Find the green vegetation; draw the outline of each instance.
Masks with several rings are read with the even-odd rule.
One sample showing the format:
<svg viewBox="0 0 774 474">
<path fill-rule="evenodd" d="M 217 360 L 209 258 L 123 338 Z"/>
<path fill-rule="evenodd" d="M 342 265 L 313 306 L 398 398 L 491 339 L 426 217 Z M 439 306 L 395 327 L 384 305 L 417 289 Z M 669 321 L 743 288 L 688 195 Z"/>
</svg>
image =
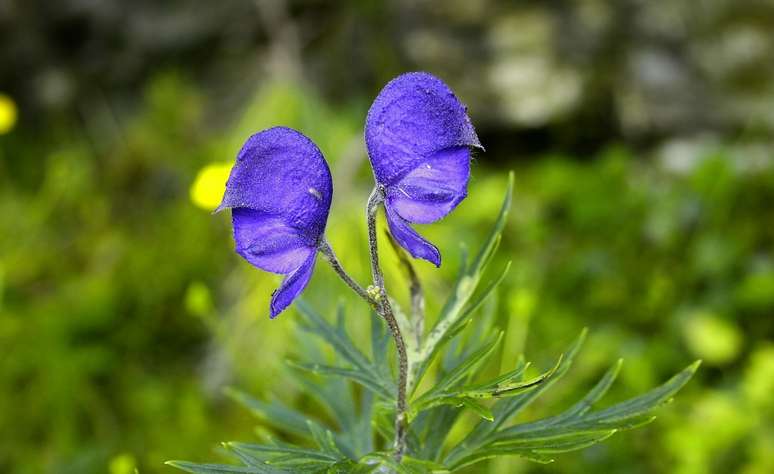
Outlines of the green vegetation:
<svg viewBox="0 0 774 474">
<path fill-rule="evenodd" d="M 106 110 L 83 116 L 83 122 L 59 121 L 42 137 L 20 125 L 0 137 L 0 435 L 0 471 L 14 473 L 175 472 L 162 464 L 167 459 L 211 460 L 217 457 L 217 440 L 260 441 L 259 435 L 285 433 L 252 417 L 223 393 L 228 385 L 258 401 L 277 400 L 304 414 L 320 408 L 299 379 L 287 377 L 286 359 L 298 361 L 308 348 L 297 327 L 304 319 L 296 308 L 271 322 L 265 308 L 275 280 L 253 269 L 233 253 L 227 216 L 209 214 L 207 192 L 219 192 L 198 173 L 207 166 L 230 161 L 246 134 L 277 123 L 303 128 L 331 160 L 336 185 L 329 239 L 349 270 L 363 281 L 368 273 L 363 207 L 371 181 L 360 138 L 366 100 L 333 107 L 293 83 L 265 84 L 230 127 L 213 131 L 205 98 L 178 75 L 166 74 L 152 82 L 132 119 L 116 118 Z M 590 332 L 584 350 L 565 377 L 515 418 L 521 423 L 563 413 L 611 370 L 619 375 L 600 404 L 601 409 L 648 391 L 699 358 L 705 363 L 671 406 L 655 411 L 655 422 L 582 451 L 558 455 L 548 468 L 511 457 L 474 466 L 477 473 L 486 465 L 493 472 L 774 472 L 774 229 L 774 164 L 747 159 L 742 144 L 729 143 L 702 150 L 646 155 L 617 145 L 596 156 L 536 156 L 527 160 L 484 153 L 475 161 L 469 197 L 442 225 L 430 225 L 422 231 L 442 248 L 446 260 L 440 271 L 422 263 L 417 267 L 430 294 L 427 314 L 438 314 L 460 266 L 463 243 L 481 243 L 496 216 L 509 167 L 516 172 L 512 208 L 493 267 L 493 277 L 511 260 L 511 269 L 496 293 L 480 309 L 504 335 L 477 382 L 511 370 L 521 354 L 545 370 L 556 365 L 556 355 L 587 326 Z M 369 341 L 370 316 L 322 264 L 304 297 L 321 315 L 334 315 L 339 304 L 346 309 L 348 331 L 353 341 Z M 449 430 L 449 447 L 456 445 L 482 421 L 471 411 Z M 398 261 L 385 251 L 387 282 L 408 307 Z M 609 362 L 624 358 L 620 371 Z M 199 191 L 191 190 L 200 175 Z"/>
</svg>

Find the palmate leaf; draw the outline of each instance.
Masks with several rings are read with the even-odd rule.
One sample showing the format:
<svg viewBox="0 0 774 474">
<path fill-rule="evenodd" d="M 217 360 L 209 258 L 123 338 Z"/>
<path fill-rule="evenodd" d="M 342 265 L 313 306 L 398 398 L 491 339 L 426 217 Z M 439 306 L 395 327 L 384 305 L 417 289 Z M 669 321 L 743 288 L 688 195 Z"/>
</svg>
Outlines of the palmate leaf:
<svg viewBox="0 0 774 474">
<path fill-rule="evenodd" d="M 278 470 L 286 472 L 291 471 L 298 472 L 298 470 L 317 471 L 326 469 L 330 466 L 342 461 L 338 459 L 325 459 L 302 452 L 296 452 L 281 454 L 279 455 L 264 451 L 258 451 L 241 447 L 236 445 L 226 444 L 232 454 L 247 466 L 257 468 Z"/>
<path fill-rule="evenodd" d="M 376 452 L 368 455 L 361 459 L 361 463 L 364 463 L 377 466 L 383 466 L 393 472 L 400 474 L 443 474 L 451 472 L 444 466 L 434 462 L 415 458 L 410 456 L 404 456 L 401 463 L 395 462 L 393 453 L 387 452 Z"/>
<path fill-rule="evenodd" d="M 412 420 L 418 412 L 444 404 L 457 405 L 465 404 L 463 399 L 452 399 L 451 390 L 457 385 L 459 381 L 470 376 L 474 371 L 488 359 L 497 347 L 502 338 L 503 333 L 499 332 L 494 340 L 486 343 L 446 374 L 436 383 L 434 387 L 424 394 L 410 403 L 409 420 Z"/>
<path fill-rule="evenodd" d="M 579 412 L 575 406 L 571 407 L 567 412 L 551 418 L 536 422 L 513 426 L 499 431 L 493 438 L 497 442 L 517 437 L 521 437 L 526 433 L 548 433 L 573 430 L 622 429 L 627 429 L 641 425 L 650 421 L 654 418 L 650 413 L 653 409 L 670 400 L 672 396 L 684 386 L 696 371 L 700 363 L 697 361 L 684 369 L 663 384 L 642 395 L 595 412 L 583 411 Z"/>
<path fill-rule="evenodd" d="M 233 388 L 229 388 L 225 390 L 228 396 L 247 408 L 254 415 L 259 419 L 271 425 L 277 429 L 314 442 L 318 433 L 325 430 L 318 420 L 289 408 L 276 401 L 268 402 L 263 402 Z M 365 442 L 364 439 L 354 440 L 355 436 L 351 431 L 354 427 L 347 427 L 344 421 L 338 420 L 344 424 L 345 432 L 333 434 L 336 445 L 345 451 L 348 455 L 353 456 L 359 453 L 362 448 L 354 443 L 358 441 Z M 361 417 L 370 417 L 370 412 L 362 413 Z M 355 415 L 354 411 L 346 416 L 354 419 Z M 363 422 L 355 419 L 352 424 L 358 424 Z M 331 412 L 335 413 L 334 408 L 328 407 Z"/>
<path fill-rule="evenodd" d="M 443 405 L 427 410 L 421 411 L 410 426 L 409 435 L 409 451 L 419 458 L 440 461 L 443 446 L 447 436 L 451 431 L 456 421 L 466 408 L 478 410 L 479 415 L 486 419 L 490 414 L 488 409 L 479 404 L 472 404 L 467 407 L 463 406 Z M 439 368 L 439 376 L 442 377 L 459 365 L 472 354 L 486 339 L 495 325 L 496 311 L 496 295 L 493 291 L 485 300 L 486 304 L 482 311 L 478 312 L 475 318 L 468 318 L 464 327 L 471 327 L 469 334 L 451 339 L 443 354 Z"/>
<path fill-rule="evenodd" d="M 309 331 L 310 327 L 325 328 L 322 339 L 336 349 L 336 355 L 349 362 L 352 368 L 312 363 L 287 361 L 289 366 L 298 369 L 290 373 L 302 386 L 306 392 L 319 401 L 339 424 L 340 432 L 335 435 L 337 443 L 347 456 L 353 459 L 372 451 L 371 409 L 375 398 L 382 401 L 390 401 L 394 399 L 395 391 L 386 354 L 389 335 L 376 315 L 372 313 L 371 349 L 374 361 L 369 360 L 360 350 L 355 347 L 344 328 L 344 318 L 343 307 L 339 307 L 336 327 L 330 324 L 308 308 L 305 308 L 305 330 Z M 355 408 L 356 404 L 349 381 L 354 381 L 369 391 L 360 394 L 360 413 L 358 417 Z M 319 352 L 304 350 L 305 356 L 314 360 L 320 360 L 324 357 Z M 305 349 L 313 348 L 315 344 L 311 341 L 305 343 Z"/>
<path fill-rule="evenodd" d="M 301 390 L 313 399 L 335 420 L 340 432 L 337 436 L 337 441 L 342 450 L 350 457 L 355 457 L 370 451 L 370 447 L 366 447 L 362 444 L 363 439 L 355 434 L 358 417 L 357 411 L 353 409 L 355 402 L 351 385 L 345 377 L 321 377 L 312 372 L 304 370 L 291 370 L 286 373 L 300 386 Z M 322 355 L 314 341 L 303 338 L 299 338 L 303 345 L 302 350 L 306 358 L 313 360 L 322 360 Z"/>
<path fill-rule="evenodd" d="M 553 462 L 552 454 L 582 449 L 605 440 L 615 433 L 615 429 L 572 433 L 531 439 L 527 438 L 515 440 L 511 443 L 505 443 L 488 445 L 463 458 L 453 465 L 454 470 L 488 459 L 500 456 L 516 455 L 538 463 L 548 463 Z"/>
<path fill-rule="evenodd" d="M 352 366 L 351 369 L 339 367 L 326 366 L 321 364 L 292 364 L 297 368 L 308 370 L 323 375 L 334 375 L 346 377 L 358 383 L 378 396 L 388 399 L 394 398 L 396 388 L 394 383 L 385 367 L 380 367 L 366 357 L 354 344 L 346 332 L 342 324 L 334 326 L 329 323 L 304 302 L 300 300 L 297 304 L 304 323 L 304 329 L 321 337 L 330 344 L 339 356 Z M 383 351 L 383 339 L 375 336 L 379 344 L 374 351 Z M 343 313 L 339 312 L 339 320 L 343 321 Z"/>
<path fill-rule="evenodd" d="M 265 402 L 258 400 L 251 396 L 239 390 L 230 387 L 225 389 L 226 395 L 249 410 L 255 416 L 261 420 L 275 427 L 294 435 L 310 439 L 312 434 L 309 432 L 307 422 L 310 417 L 292 409 L 288 408 L 283 404 L 277 401 Z"/>
<path fill-rule="evenodd" d="M 460 321 L 470 321 L 464 326 L 468 329 L 457 337 L 453 337 L 443 349 L 439 362 L 438 371 L 440 377 L 458 365 L 482 344 L 487 338 L 492 337 L 493 328 L 497 328 L 497 292 L 491 292 L 481 303 L 475 316 L 466 317 Z"/>
<path fill-rule="evenodd" d="M 184 461 L 167 461 L 165 464 L 193 474 L 272 474 L 286 472 L 269 467 L 257 466 L 240 466 L 221 464 L 203 464 Z"/>
<path fill-rule="evenodd" d="M 550 379 L 535 389 L 512 397 L 497 401 L 492 408 L 494 418 L 493 422 L 479 422 L 474 428 L 447 456 L 447 462 L 453 461 L 461 456 L 463 452 L 472 451 L 482 446 L 486 443 L 487 437 L 527 406 L 566 374 L 585 340 L 587 332 L 584 328 L 579 336 L 565 352 L 561 362 Z M 523 372 L 526 367 L 524 361 L 519 361 L 515 370 Z"/>
<path fill-rule="evenodd" d="M 409 444 L 410 452 L 414 453 L 418 458 L 439 461 L 442 451 L 442 447 L 452 427 L 456 421 L 462 409 L 457 407 L 449 406 L 441 406 L 430 410 L 424 411 L 418 415 L 414 422 L 410 426 L 410 440 L 416 439 L 415 443 Z"/>
<path fill-rule="evenodd" d="M 410 420 L 416 413 L 442 405 L 464 406 L 471 409 L 488 421 L 494 421 L 494 416 L 490 409 L 480 404 L 479 400 L 498 398 L 513 397 L 523 392 L 536 389 L 540 385 L 548 381 L 558 371 L 564 356 L 560 356 L 555 366 L 543 373 L 526 381 L 522 381 L 521 377 L 527 365 L 483 383 L 459 385 L 453 385 L 454 376 L 461 372 L 473 372 L 476 366 L 496 348 L 503 333 L 495 341 L 487 344 L 468 358 L 445 378 L 451 379 L 446 382 L 442 381 L 432 389 L 413 402 L 409 414 Z"/>
<path fill-rule="evenodd" d="M 390 391 L 372 378 L 368 377 L 365 373 L 356 369 L 350 369 L 313 363 L 303 363 L 287 360 L 289 366 L 315 374 L 327 376 L 336 376 L 346 378 L 356 382 L 373 393 L 387 399 L 394 397 L 394 393 Z"/>
<path fill-rule="evenodd" d="M 342 453 L 338 448 L 336 441 L 332 432 L 309 420 L 308 428 L 318 449 L 305 448 L 283 444 L 267 445 L 233 442 L 223 444 L 235 458 L 242 462 L 245 466 L 239 466 L 223 464 L 201 464 L 178 461 L 171 461 L 166 464 L 194 473 L 214 474 L 239 473 L 289 473 L 308 472 L 312 473 L 345 472 L 352 472 L 356 462 Z"/>
<path fill-rule="evenodd" d="M 694 363 L 660 386 L 642 395 L 601 410 L 590 412 L 592 405 L 604 395 L 615 380 L 621 365 L 620 360 L 609 369 L 586 396 L 561 414 L 541 420 L 499 429 L 502 425 L 519 412 L 569 370 L 570 365 L 578 351 L 583 340 L 583 334 L 570 349 L 566 358 L 560 363 L 553 376 L 537 389 L 507 400 L 497 402 L 493 408 L 494 421 L 490 423 L 480 422 L 463 441 L 451 450 L 444 460 L 444 464 L 456 469 L 497 456 L 515 455 L 539 462 L 552 462 L 551 454 L 581 449 L 602 441 L 618 431 L 630 429 L 649 423 L 655 418 L 650 412 L 667 401 L 688 382 L 698 367 L 699 362 Z"/>
<path fill-rule="evenodd" d="M 342 456 L 315 450 L 293 446 L 281 445 L 266 445 L 236 442 L 230 442 L 225 445 L 233 451 L 247 454 L 261 460 L 264 464 L 267 461 L 275 461 L 271 464 L 290 464 L 300 462 L 324 462 L 328 463 L 338 461 Z M 292 462 L 290 459 L 284 460 L 284 458 L 292 456 Z"/>
</svg>

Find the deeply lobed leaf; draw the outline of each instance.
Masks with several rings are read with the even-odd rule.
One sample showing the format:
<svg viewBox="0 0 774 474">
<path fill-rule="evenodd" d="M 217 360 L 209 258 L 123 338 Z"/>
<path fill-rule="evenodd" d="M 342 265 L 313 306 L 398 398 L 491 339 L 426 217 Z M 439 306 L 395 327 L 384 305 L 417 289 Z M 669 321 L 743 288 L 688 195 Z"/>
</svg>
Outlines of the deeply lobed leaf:
<svg viewBox="0 0 774 474">
<path fill-rule="evenodd" d="M 448 334 L 459 329 L 459 324 L 466 319 L 465 315 L 471 313 L 466 311 L 484 272 L 499 244 L 505 226 L 512 201 L 512 194 L 514 175 L 510 172 L 508 182 L 507 191 L 495 224 L 482 248 L 470 266 L 466 266 L 462 269 L 449 298 L 445 304 L 438 319 L 414 358 L 409 361 L 409 393 L 416 387 L 442 345 L 449 340 Z M 478 306 L 480 302 L 474 302 L 474 306 Z M 495 288 L 495 284 L 489 291 Z"/>
</svg>

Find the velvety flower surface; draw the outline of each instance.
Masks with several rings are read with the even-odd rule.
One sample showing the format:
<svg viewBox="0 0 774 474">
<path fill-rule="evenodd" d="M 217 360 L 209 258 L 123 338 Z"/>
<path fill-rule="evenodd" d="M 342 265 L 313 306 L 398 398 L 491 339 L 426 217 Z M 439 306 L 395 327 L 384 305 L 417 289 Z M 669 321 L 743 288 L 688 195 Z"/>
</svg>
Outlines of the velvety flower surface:
<svg viewBox="0 0 774 474">
<path fill-rule="evenodd" d="M 314 268 L 317 246 L 324 232 L 332 198 L 332 182 L 329 168 L 317 146 L 303 134 L 287 127 L 274 127 L 251 136 L 242 147 L 226 184 L 226 191 L 218 210 L 231 208 L 236 252 L 254 266 L 267 271 L 286 275 L 280 287 L 273 293 L 270 308 L 271 318 L 277 317 L 303 290 L 309 282 Z"/>
<path fill-rule="evenodd" d="M 374 101 L 368 113 L 365 130 L 366 145 L 376 180 L 385 190 L 385 206 L 388 225 L 396 241 L 416 258 L 422 258 L 440 267 L 441 257 L 437 248 L 417 233 L 410 225 L 435 222 L 448 214 L 466 197 L 470 170 L 471 148 L 481 146 L 464 106 L 445 83 L 431 74 L 416 72 L 399 76 L 386 85 Z"/>
</svg>

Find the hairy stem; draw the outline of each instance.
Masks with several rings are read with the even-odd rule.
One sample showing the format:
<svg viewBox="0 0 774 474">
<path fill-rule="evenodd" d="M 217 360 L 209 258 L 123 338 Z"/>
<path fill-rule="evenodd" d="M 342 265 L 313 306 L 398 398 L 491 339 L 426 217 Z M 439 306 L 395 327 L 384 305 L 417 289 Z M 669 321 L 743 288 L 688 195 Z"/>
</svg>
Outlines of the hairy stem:
<svg viewBox="0 0 774 474">
<path fill-rule="evenodd" d="M 373 307 L 376 307 L 376 301 L 370 296 L 366 290 L 351 278 L 341 265 L 327 240 L 323 238 L 318 245 L 318 249 L 324 258 L 331 266 L 337 274 L 351 289 Z"/>
<path fill-rule="evenodd" d="M 377 185 L 369 198 L 367 206 L 367 218 L 371 267 L 373 282 L 378 291 L 377 311 L 385 320 L 395 341 L 398 358 L 398 379 L 395 427 L 395 440 L 394 445 L 396 461 L 400 462 L 406 448 L 407 420 L 406 413 L 407 408 L 406 403 L 408 361 L 405 343 L 393 311 L 384 286 L 384 280 L 379 261 L 376 228 L 376 214 L 380 205 L 384 200 L 384 190 Z"/>
</svg>

